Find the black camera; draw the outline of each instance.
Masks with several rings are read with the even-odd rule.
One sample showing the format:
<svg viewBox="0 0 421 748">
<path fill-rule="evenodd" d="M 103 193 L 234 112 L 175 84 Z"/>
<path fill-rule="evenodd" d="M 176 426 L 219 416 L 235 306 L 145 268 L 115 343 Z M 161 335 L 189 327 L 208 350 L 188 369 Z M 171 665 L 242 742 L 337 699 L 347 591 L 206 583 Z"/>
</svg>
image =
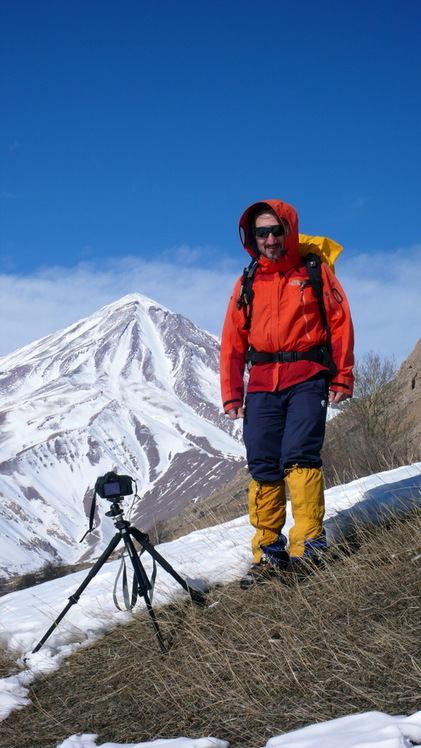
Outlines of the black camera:
<svg viewBox="0 0 421 748">
<path fill-rule="evenodd" d="M 112 501 L 117 498 L 134 493 L 132 486 L 133 480 L 130 476 L 124 475 L 118 475 L 114 472 L 110 472 L 98 478 L 95 485 L 95 492 L 102 498 Z"/>
</svg>

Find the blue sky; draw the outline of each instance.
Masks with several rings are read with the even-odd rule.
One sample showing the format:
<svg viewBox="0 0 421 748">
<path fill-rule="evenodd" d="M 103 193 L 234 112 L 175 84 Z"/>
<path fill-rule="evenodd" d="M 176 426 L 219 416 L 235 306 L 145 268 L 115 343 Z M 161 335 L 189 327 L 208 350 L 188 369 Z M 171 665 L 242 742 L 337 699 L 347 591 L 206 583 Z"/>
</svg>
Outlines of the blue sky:
<svg viewBox="0 0 421 748">
<path fill-rule="evenodd" d="M 247 258 L 238 239 L 238 221 L 243 209 L 256 200 L 275 197 L 291 203 L 299 210 L 301 232 L 329 236 L 345 247 L 336 269 L 351 301 L 357 336 L 357 356 L 371 349 L 403 359 L 410 353 L 420 335 L 421 165 L 421 8 L 418 0 L 354 2 L 295 0 L 225 1 L 179 0 L 152 3 L 141 0 L 1 0 L 1 117 L 0 355 L 66 325 L 133 290 L 146 295 L 219 335 L 230 290 Z"/>
</svg>

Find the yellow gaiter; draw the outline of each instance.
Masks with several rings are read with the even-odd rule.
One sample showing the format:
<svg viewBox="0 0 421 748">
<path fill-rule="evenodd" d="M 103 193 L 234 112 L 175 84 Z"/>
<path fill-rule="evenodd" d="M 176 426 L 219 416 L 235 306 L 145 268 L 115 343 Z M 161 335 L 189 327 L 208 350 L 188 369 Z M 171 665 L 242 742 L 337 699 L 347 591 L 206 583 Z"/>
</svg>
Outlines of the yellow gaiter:
<svg viewBox="0 0 421 748">
<path fill-rule="evenodd" d="M 285 485 L 283 480 L 277 481 L 270 483 L 260 483 L 252 479 L 249 485 L 249 515 L 251 525 L 256 528 L 256 532 L 252 540 L 253 562 L 257 563 L 261 560 L 262 556 L 261 546 L 270 545 L 278 540 L 279 535 L 285 522 L 286 511 Z"/>
<path fill-rule="evenodd" d="M 315 468 L 306 468 L 294 467 L 287 471 L 286 479 L 290 493 L 292 514 L 294 519 L 294 525 L 289 532 L 290 547 L 289 551 L 291 558 L 304 556 L 305 550 L 305 541 L 317 538 L 323 534 L 324 500 L 323 479 L 322 472 Z"/>
</svg>

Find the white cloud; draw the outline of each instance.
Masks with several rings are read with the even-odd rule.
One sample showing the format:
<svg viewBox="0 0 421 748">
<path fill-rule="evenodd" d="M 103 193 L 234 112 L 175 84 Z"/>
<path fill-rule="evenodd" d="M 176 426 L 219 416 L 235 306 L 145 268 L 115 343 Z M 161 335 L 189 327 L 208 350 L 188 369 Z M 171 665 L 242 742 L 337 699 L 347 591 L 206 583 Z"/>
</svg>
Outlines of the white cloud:
<svg viewBox="0 0 421 748">
<path fill-rule="evenodd" d="M 208 270 L 192 265 L 187 265 L 166 261 L 143 261 L 139 258 L 127 257 L 99 264 L 82 263 L 73 268 L 54 267 L 41 270 L 32 275 L 23 276 L 8 274 L 0 275 L 0 355 L 4 355 L 33 341 L 67 326 L 130 293 L 137 292 L 149 297 L 173 311 L 184 315 L 201 327 L 215 334 L 220 334 L 226 307 L 237 273 L 222 263 L 219 268 Z M 181 247 L 180 256 L 185 257 L 188 249 Z M 194 259 L 194 251 L 189 257 Z"/>
<path fill-rule="evenodd" d="M 82 263 L 73 268 L 52 267 L 27 276 L 7 274 L 0 275 L 0 355 L 4 355 L 26 344 L 69 325 L 129 293 L 138 292 L 187 317 L 203 328 L 219 336 L 229 297 L 234 283 L 243 269 L 224 259 L 209 270 L 199 266 L 200 250 L 181 247 L 170 255 L 166 252 L 160 261 L 145 261 L 135 257 L 120 258 L 99 264 Z M 395 356 L 398 364 L 408 356 L 420 335 L 421 246 L 409 250 L 341 258 L 338 262 L 338 277 L 349 298 L 355 324 L 357 357 L 371 349 L 377 352 Z"/>
</svg>

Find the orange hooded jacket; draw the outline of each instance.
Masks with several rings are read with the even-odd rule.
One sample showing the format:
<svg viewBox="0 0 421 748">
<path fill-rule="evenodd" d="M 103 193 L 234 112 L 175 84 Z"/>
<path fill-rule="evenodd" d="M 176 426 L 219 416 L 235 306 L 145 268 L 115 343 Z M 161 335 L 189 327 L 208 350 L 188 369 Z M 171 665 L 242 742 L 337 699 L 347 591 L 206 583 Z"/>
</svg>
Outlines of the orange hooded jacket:
<svg viewBox="0 0 421 748">
<path fill-rule="evenodd" d="M 223 328 L 221 344 L 221 391 L 225 411 L 243 405 L 245 359 L 248 348 L 252 347 L 259 351 L 271 352 L 304 351 L 327 342 L 317 300 L 309 283 L 307 271 L 299 250 L 298 215 L 293 207 L 279 200 L 261 201 L 270 206 L 284 226 L 286 254 L 273 262 L 258 252 L 250 217 L 260 203 L 255 203 L 244 212 L 240 220 L 240 237 L 247 252 L 259 261 L 253 283 L 254 294 L 250 330 L 243 330 L 246 318 L 244 308 L 238 309 L 236 303 L 240 292 L 241 278 L 236 283 L 229 304 Z M 353 380 L 352 369 L 354 363 L 353 350 L 353 327 L 347 299 L 332 270 L 323 262 L 321 266 L 326 313 L 331 335 L 332 354 L 338 372 L 330 384 L 330 389 L 352 395 Z M 327 369 L 320 364 L 308 361 L 299 361 L 291 363 L 255 363 L 251 369 L 247 388 L 249 392 L 282 390 Z"/>
</svg>

